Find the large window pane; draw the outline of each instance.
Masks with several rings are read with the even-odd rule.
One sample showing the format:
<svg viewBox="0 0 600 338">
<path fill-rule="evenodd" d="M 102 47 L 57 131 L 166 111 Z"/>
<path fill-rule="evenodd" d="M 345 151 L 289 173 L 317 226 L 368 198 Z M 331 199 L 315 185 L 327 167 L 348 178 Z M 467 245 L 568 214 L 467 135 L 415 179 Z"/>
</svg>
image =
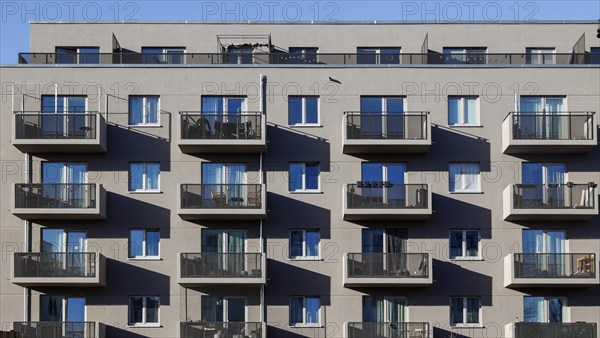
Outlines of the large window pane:
<svg viewBox="0 0 600 338">
<path fill-rule="evenodd" d="M 523 297 L 524 317 L 524 322 L 544 322 L 544 297 L 539 297 L 525 296 Z"/>
<path fill-rule="evenodd" d="M 146 100 L 146 119 L 145 123 L 151 124 L 155 124 L 158 123 L 158 118 L 159 114 L 158 109 L 158 104 L 159 98 L 157 97 L 147 97 Z"/>
<path fill-rule="evenodd" d="M 144 230 L 131 230 L 130 233 L 129 253 L 129 257 L 138 257 L 143 256 L 143 246 L 144 234 Z"/>
<path fill-rule="evenodd" d="M 318 298 L 309 297 L 307 298 L 306 299 L 306 323 L 313 324 L 318 324 L 319 322 L 319 317 L 320 299 Z"/>
<path fill-rule="evenodd" d="M 288 106 L 289 112 L 288 110 L 289 124 L 290 125 L 302 124 L 302 98 L 300 97 L 289 97 Z"/>
<path fill-rule="evenodd" d="M 130 165 L 129 180 L 129 190 L 131 191 L 142 190 L 144 184 L 143 180 L 144 172 L 144 164 L 138 163 L 133 163 Z"/>
<path fill-rule="evenodd" d="M 453 258 L 462 257 L 463 253 L 462 252 L 462 238 L 463 232 L 461 231 L 452 231 L 450 234 L 450 258 Z"/>
<path fill-rule="evenodd" d="M 303 164 L 299 163 L 292 163 L 289 167 L 289 190 L 291 191 L 295 191 L 302 190 L 303 188 L 303 168 L 304 168 Z"/>
<path fill-rule="evenodd" d="M 465 115 L 464 113 L 465 119 L 464 124 L 475 125 L 477 124 L 477 98 L 465 98 L 465 111 L 466 109 Z"/>
<path fill-rule="evenodd" d="M 292 324 L 303 323 L 303 306 L 304 306 L 302 297 L 295 297 L 290 299 L 290 324 Z"/>
<path fill-rule="evenodd" d="M 130 97 L 129 102 L 129 123 L 130 125 L 134 125 L 143 124 L 143 97 Z"/>
<path fill-rule="evenodd" d="M 143 317 L 143 297 L 131 297 L 130 300 L 130 313 L 129 322 L 132 324 L 138 323 L 142 323 Z"/>
<path fill-rule="evenodd" d="M 147 231 L 146 234 L 146 255 L 149 256 L 158 256 L 159 254 L 159 250 L 160 232 L 158 231 Z"/>
<path fill-rule="evenodd" d="M 457 324 L 461 324 L 464 322 L 463 311 L 463 298 L 451 298 L 451 324 L 453 325 Z"/>
<path fill-rule="evenodd" d="M 479 322 L 479 312 L 480 302 L 479 298 L 467 298 L 467 323 L 470 324 L 478 324 Z"/>
<path fill-rule="evenodd" d="M 295 257 L 299 257 L 303 256 L 303 235 L 302 231 L 291 231 L 290 236 L 290 255 L 292 258 Z"/>
<path fill-rule="evenodd" d="M 160 165 L 156 163 L 152 164 L 147 164 L 146 167 L 146 181 L 147 179 L 146 188 L 148 190 L 158 190 L 159 188 L 159 181 Z"/>
<path fill-rule="evenodd" d="M 319 166 L 317 165 L 306 165 L 305 171 L 306 185 L 306 189 L 309 190 L 318 190 L 319 188 Z"/>
<path fill-rule="evenodd" d="M 308 97 L 306 98 L 305 99 L 305 105 L 306 123 L 309 124 L 317 124 L 318 122 L 318 98 L 314 97 Z"/>
<path fill-rule="evenodd" d="M 158 323 L 159 321 L 159 297 L 147 297 L 146 300 L 146 323 Z"/>
<path fill-rule="evenodd" d="M 477 231 L 466 231 L 466 256 L 471 257 L 477 257 L 478 255 L 479 239 L 479 232 Z"/>
<path fill-rule="evenodd" d="M 98 48 L 80 48 L 79 51 L 80 55 L 79 56 L 79 63 L 82 64 L 99 64 L 100 54 L 99 56 L 100 49 Z"/>
<path fill-rule="evenodd" d="M 318 231 L 306 231 L 306 256 L 311 257 L 318 257 L 319 255 L 319 244 L 320 236 Z"/>
</svg>

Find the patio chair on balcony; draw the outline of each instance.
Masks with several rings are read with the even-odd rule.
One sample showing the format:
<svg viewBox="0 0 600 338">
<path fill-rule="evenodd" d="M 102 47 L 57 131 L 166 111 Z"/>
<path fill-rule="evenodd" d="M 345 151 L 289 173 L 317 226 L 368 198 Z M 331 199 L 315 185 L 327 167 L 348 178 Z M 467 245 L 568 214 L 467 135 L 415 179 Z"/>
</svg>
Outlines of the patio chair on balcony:
<svg viewBox="0 0 600 338">
<path fill-rule="evenodd" d="M 226 197 L 224 192 L 212 191 L 211 192 L 211 196 L 214 206 L 221 207 L 225 206 L 226 202 Z"/>
<path fill-rule="evenodd" d="M 251 206 L 260 206 L 261 202 L 261 199 L 260 192 L 255 191 L 253 192 L 248 192 L 248 205 Z"/>
</svg>

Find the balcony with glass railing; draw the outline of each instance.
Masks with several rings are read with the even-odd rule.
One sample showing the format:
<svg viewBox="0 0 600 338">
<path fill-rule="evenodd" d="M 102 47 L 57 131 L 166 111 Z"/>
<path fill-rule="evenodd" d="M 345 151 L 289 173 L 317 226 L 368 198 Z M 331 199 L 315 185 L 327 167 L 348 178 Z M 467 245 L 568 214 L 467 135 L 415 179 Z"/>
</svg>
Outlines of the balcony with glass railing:
<svg viewBox="0 0 600 338">
<path fill-rule="evenodd" d="M 343 152 L 348 154 L 361 153 L 424 153 L 428 151 L 431 145 L 431 126 L 428 112 L 403 112 L 399 113 L 385 112 L 345 112 L 343 129 Z"/>
<path fill-rule="evenodd" d="M 513 184 L 504 189 L 503 196 L 503 215 L 505 220 L 586 220 L 598 216 L 598 196 L 596 190 L 596 183 L 591 182 L 586 184 L 576 184 L 569 182 L 565 184 Z"/>
<path fill-rule="evenodd" d="M 234 285 L 247 286 L 264 285 L 266 282 L 266 255 L 259 253 L 181 253 L 179 256 L 179 265 L 178 284 L 189 286 L 224 285 Z"/>
<path fill-rule="evenodd" d="M 23 152 L 32 153 L 103 153 L 107 151 L 106 123 L 104 116 L 97 112 L 81 112 L 65 114 L 61 114 L 38 112 L 25 112 L 21 111 L 13 113 L 13 130 L 12 141 L 13 145 Z"/>
<path fill-rule="evenodd" d="M 565 112 L 555 113 L 533 112 L 511 112 L 505 118 L 502 125 L 502 138 L 503 152 L 507 154 L 526 153 L 585 153 L 593 149 L 597 144 L 597 128 L 595 112 Z"/>
<path fill-rule="evenodd" d="M 181 218 L 191 220 L 245 220 L 266 219 L 266 189 L 264 184 L 181 184 L 179 187 L 179 202 L 177 211 Z"/>
<path fill-rule="evenodd" d="M 93 252 L 30 252 L 28 253 L 14 253 L 12 276 L 11 279 L 12 283 L 23 286 L 65 286 L 69 287 L 84 286 L 106 286 L 105 259 L 103 255 Z"/>
<path fill-rule="evenodd" d="M 598 276 L 598 262 L 594 253 L 514 253 L 507 255 L 504 259 L 504 283 L 505 287 L 571 287 L 582 286 L 582 287 L 600 284 L 600 280 Z"/>
<path fill-rule="evenodd" d="M 432 215 L 431 198 L 431 190 L 428 184 L 395 184 L 385 181 L 360 181 L 355 184 L 348 184 L 344 186 L 343 197 L 343 216 L 344 220 L 423 220 L 428 218 Z"/>
<path fill-rule="evenodd" d="M 73 322 L 45 321 L 33 322 L 13 322 L 13 329 L 16 333 L 16 337 L 31 338 L 94 338 L 99 337 L 98 331 L 98 326 L 96 322 Z"/>
<path fill-rule="evenodd" d="M 424 287 L 433 284 L 432 271 L 432 256 L 424 253 L 348 253 L 344 255 L 344 286 L 349 287 Z"/>
<path fill-rule="evenodd" d="M 346 333 L 345 337 L 350 338 L 426 338 L 430 337 L 429 330 L 429 323 L 423 322 L 348 322 L 346 326 L 347 333 Z"/>
<path fill-rule="evenodd" d="M 243 112 L 239 114 L 231 114 L 211 112 L 180 112 L 179 120 L 180 136 L 178 140 L 178 144 L 181 150 L 185 153 L 260 153 L 266 151 L 266 119 L 263 113 L 259 112 Z"/>
<path fill-rule="evenodd" d="M 81 220 L 106 219 L 106 192 L 100 183 L 72 183 L 68 184 L 60 183 L 18 183 L 13 185 L 12 206 L 12 213 L 20 218 L 30 220 Z"/>
<path fill-rule="evenodd" d="M 549 323 L 527 322 L 508 323 L 505 328 L 505 336 L 508 338 L 598 338 L 598 332 L 597 323 L 580 322 L 564 323 Z"/>
<path fill-rule="evenodd" d="M 266 338 L 266 323 L 262 322 L 222 322 L 200 321 L 191 321 L 187 322 L 180 322 L 180 338 L 213 338 L 218 336 L 220 338 L 241 338 L 245 337 L 260 338 Z"/>
</svg>

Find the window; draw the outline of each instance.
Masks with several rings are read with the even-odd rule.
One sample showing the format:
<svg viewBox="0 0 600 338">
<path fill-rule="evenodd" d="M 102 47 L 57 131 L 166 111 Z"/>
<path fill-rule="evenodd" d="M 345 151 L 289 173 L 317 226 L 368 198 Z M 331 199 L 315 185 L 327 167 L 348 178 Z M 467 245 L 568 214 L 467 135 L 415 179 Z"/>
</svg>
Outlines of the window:
<svg viewBox="0 0 600 338">
<path fill-rule="evenodd" d="M 320 297 L 290 297 L 290 326 L 320 326 Z"/>
<path fill-rule="evenodd" d="M 160 301 L 158 296 L 133 296 L 129 298 L 129 326 L 159 326 L 159 305 Z"/>
<path fill-rule="evenodd" d="M 129 174 L 129 191 L 159 191 L 160 167 L 160 163 L 130 163 Z"/>
<path fill-rule="evenodd" d="M 56 47 L 55 51 L 56 53 L 56 64 L 99 64 L 100 53 L 100 47 Z"/>
<path fill-rule="evenodd" d="M 202 295 L 201 298 L 201 314 L 203 321 L 212 322 L 236 322 L 241 323 L 246 322 L 246 299 L 242 297 L 231 297 L 209 296 Z M 222 335 L 215 334 L 216 337 L 221 337 Z M 206 337 L 212 337 L 212 334 Z M 232 335 L 231 337 L 236 337 L 236 335 Z M 243 334 L 238 337 L 244 336 Z"/>
<path fill-rule="evenodd" d="M 397 47 L 368 48 L 364 47 L 358 47 L 357 50 L 357 64 L 400 64 L 400 58 L 401 48 Z"/>
<path fill-rule="evenodd" d="M 320 169 L 318 163 L 290 163 L 289 168 L 289 192 L 315 192 L 320 191 Z"/>
<path fill-rule="evenodd" d="M 160 112 L 159 103 L 159 96 L 129 96 L 129 125 L 159 125 L 159 110 Z"/>
<path fill-rule="evenodd" d="M 185 48 L 174 48 L 152 47 L 143 47 L 142 52 L 144 59 L 144 64 L 183 64 L 185 51 Z"/>
<path fill-rule="evenodd" d="M 445 64 L 486 64 L 486 47 L 478 47 L 456 48 L 447 48 L 443 48 L 443 53 L 445 57 Z"/>
<path fill-rule="evenodd" d="M 600 64 L 600 47 L 592 47 L 590 51 L 591 52 L 590 59 L 590 64 Z"/>
<path fill-rule="evenodd" d="M 160 234 L 159 230 L 131 229 L 129 239 L 129 258 L 139 258 L 148 257 L 159 258 L 159 250 Z"/>
<path fill-rule="evenodd" d="M 449 166 L 449 192 L 480 192 L 480 168 L 478 163 L 451 163 Z"/>
<path fill-rule="evenodd" d="M 545 297 L 523 296 L 523 305 L 524 311 L 523 320 L 526 322 L 549 323 L 559 323 L 568 322 L 567 314 L 568 315 L 567 299 L 563 297 Z"/>
<path fill-rule="evenodd" d="M 480 249 L 480 240 L 479 231 L 475 230 L 451 230 L 450 233 L 450 259 L 466 259 L 481 258 Z"/>
<path fill-rule="evenodd" d="M 253 64 L 253 55 L 254 49 L 251 47 L 247 48 L 243 47 L 233 47 L 225 49 L 223 53 L 223 58 L 224 56 L 223 63 L 226 64 Z"/>
<path fill-rule="evenodd" d="M 476 126 L 480 125 L 479 120 L 479 101 L 478 97 L 448 97 L 448 124 L 451 126 Z"/>
<path fill-rule="evenodd" d="M 378 322 L 381 323 L 401 323 L 406 322 L 407 312 L 407 299 L 404 297 L 369 296 L 368 296 L 362 296 L 362 311 L 363 313 L 362 318 L 363 322 L 368 323 Z M 393 337 L 397 337 L 394 334 Z"/>
<path fill-rule="evenodd" d="M 289 58 L 289 64 L 312 64 L 317 63 L 318 48 L 314 47 L 290 47 L 289 50 L 290 57 Z"/>
<path fill-rule="evenodd" d="M 481 326 L 481 313 L 480 297 L 451 297 L 450 316 L 450 322 L 451 326 Z"/>
<path fill-rule="evenodd" d="M 526 48 L 526 64 L 555 64 L 554 56 L 555 49 L 553 48 Z"/>
<path fill-rule="evenodd" d="M 290 250 L 289 254 L 291 259 L 319 259 L 319 249 L 320 235 L 319 230 L 290 230 Z"/>
<path fill-rule="evenodd" d="M 290 96 L 288 99 L 289 125 L 319 125 L 319 97 L 308 97 Z"/>
</svg>

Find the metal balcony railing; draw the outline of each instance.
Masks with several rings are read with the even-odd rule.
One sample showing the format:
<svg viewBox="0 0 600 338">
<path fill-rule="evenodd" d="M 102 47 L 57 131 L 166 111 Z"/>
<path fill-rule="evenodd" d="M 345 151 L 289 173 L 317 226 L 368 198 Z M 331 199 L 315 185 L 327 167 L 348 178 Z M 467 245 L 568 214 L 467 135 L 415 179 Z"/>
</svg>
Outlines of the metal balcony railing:
<svg viewBox="0 0 600 338">
<path fill-rule="evenodd" d="M 97 139 L 97 112 L 81 112 L 66 114 L 60 114 L 37 112 L 15 112 L 15 135 L 16 139 Z"/>
<path fill-rule="evenodd" d="M 533 112 L 512 112 L 506 117 L 512 119 L 513 139 L 518 140 L 589 140 L 593 139 L 595 125 L 593 121 L 594 112 L 567 112 L 555 113 Z"/>
<path fill-rule="evenodd" d="M 181 130 L 181 140 L 199 140 L 212 139 L 235 140 L 241 139 L 244 140 L 260 140 L 262 133 L 262 122 L 263 114 L 259 112 L 245 112 L 238 114 L 233 114 L 209 112 L 180 112 Z"/>
<path fill-rule="evenodd" d="M 51 252 L 47 253 L 41 252 L 33 253 L 14 253 L 14 278 L 59 278 L 88 277 L 92 278 L 96 276 L 96 253 L 92 252 L 75 253 L 57 252 Z"/>
<path fill-rule="evenodd" d="M 14 322 L 13 325 L 18 337 L 35 338 L 96 338 L 96 322 L 54 322 L 50 321 L 44 322 L 39 322 Z"/>
<path fill-rule="evenodd" d="M 405 53 L 385 55 L 385 57 L 373 58 L 373 54 L 357 53 L 329 53 L 307 54 L 273 53 L 192 53 L 179 54 L 123 53 L 93 53 L 69 54 L 67 58 L 64 54 L 51 53 L 29 52 L 19 54 L 19 64 L 94 64 L 155 64 L 159 65 L 170 64 L 293 64 L 345 64 L 349 65 L 366 64 L 434 64 L 471 65 L 476 64 L 511 65 L 535 64 L 540 66 L 556 64 L 562 65 L 573 64 L 600 64 L 600 58 L 590 53 L 553 53 L 539 54 L 517 53 L 470 53 L 458 54 L 428 53 Z"/>
<path fill-rule="evenodd" d="M 262 264 L 262 254 L 258 253 L 182 253 L 180 257 L 181 271 L 181 278 L 261 278 L 263 269 Z"/>
<path fill-rule="evenodd" d="M 585 184 L 576 184 L 569 183 L 565 184 L 513 184 L 513 208 L 518 209 L 595 209 L 595 184 L 591 183 Z"/>
<path fill-rule="evenodd" d="M 345 112 L 346 118 L 347 138 L 359 140 L 378 139 L 413 140 L 425 140 L 429 137 L 427 129 L 428 112 Z"/>
<path fill-rule="evenodd" d="M 546 323 L 524 322 L 519 322 L 514 324 L 515 338 L 597 338 L 597 323 L 576 322 L 574 323 Z"/>
<path fill-rule="evenodd" d="M 15 184 L 15 208 L 45 208 L 49 209 L 64 208 L 75 208 L 80 209 L 96 207 L 96 193 L 97 185 L 84 183 L 77 184 L 49 183 L 26 183 L 24 184 Z"/>
<path fill-rule="evenodd" d="M 429 255 L 420 253 L 348 253 L 347 258 L 347 277 L 352 278 L 428 278 L 430 273 L 429 260 Z"/>
<path fill-rule="evenodd" d="M 218 336 L 220 338 L 237 338 L 244 337 L 261 338 L 265 329 L 263 323 L 259 322 L 218 322 L 196 321 L 189 322 L 180 322 L 180 337 L 185 338 L 213 338 Z"/>
<path fill-rule="evenodd" d="M 180 188 L 181 190 L 181 209 L 213 208 L 218 209 L 260 209 L 262 205 L 262 184 L 182 184 Z"/>
<path fill-rule="evenodd" d="M 421 322 L 348 322 L 348 338 L 425 338 L 429 337 L 429 323 Z"/>
<path fill-rule="evenodd" d="M 596 259 L 595 254 L 591 253 L 514 253 L 514 278 L 595 278 L 596 274 Z"/>
<path fill-rule="evenodd" d="M 428 184 L 393 184 L 386 181 L 382 182 L 368 181 L 360 181 L 355 184 L 347 184 L 347 208 L 352 209 L 426 209 L 428 206 Z"/>
</svg>

